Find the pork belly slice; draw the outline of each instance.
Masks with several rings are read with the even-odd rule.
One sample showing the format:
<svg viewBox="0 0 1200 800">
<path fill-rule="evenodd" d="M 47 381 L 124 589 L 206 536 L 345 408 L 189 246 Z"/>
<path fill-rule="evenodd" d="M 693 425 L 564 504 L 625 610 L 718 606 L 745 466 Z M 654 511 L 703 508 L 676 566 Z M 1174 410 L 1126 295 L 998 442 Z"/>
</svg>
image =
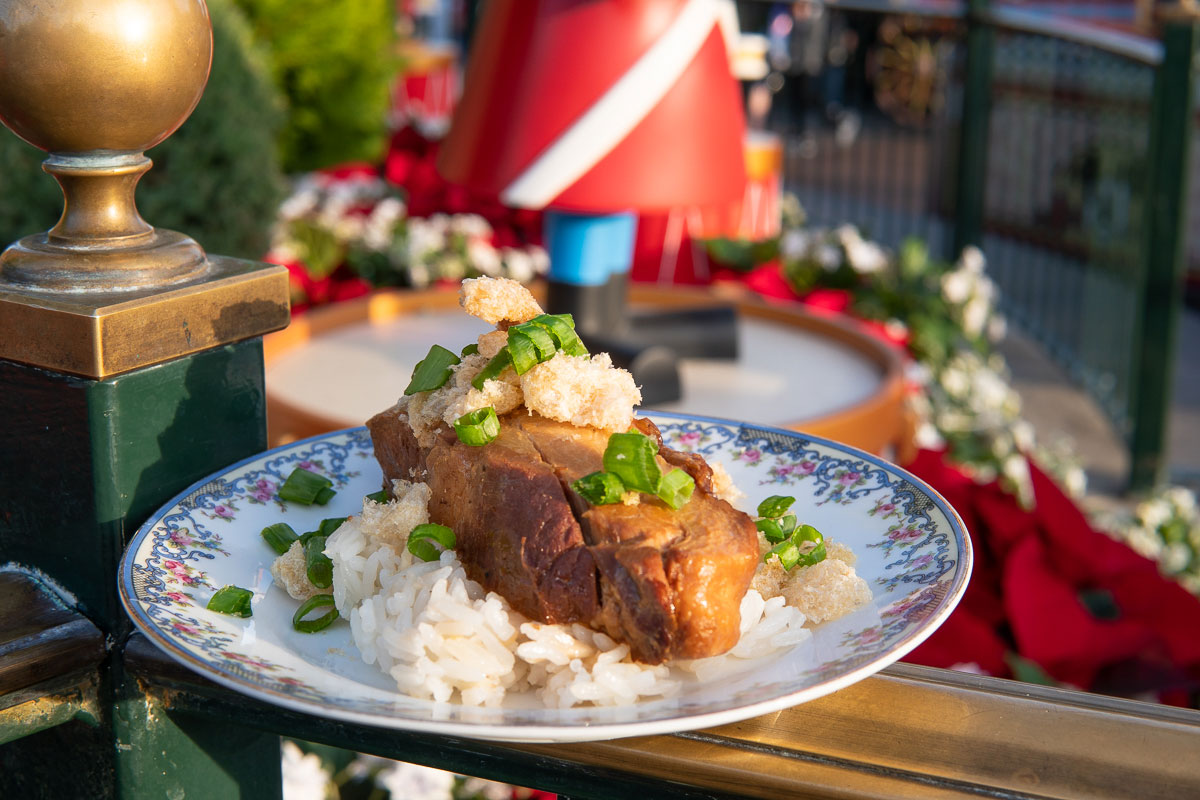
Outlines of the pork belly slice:
<svg viewBox="0 0 1200 800">
<path fill-rule="evenodd" d="M 402 411 L 393 408 L 367 422 L 385 477 L 427 481 L 431 487 L 430 518 L 455 530 L 459 556 L 471 578 L 506 597 L 512 606 L 530 618 L 548 622 L 583 622 L 630 646 L 634 659 L 648 663 L 721 654 L 737 643 L 740 621 L 739 606 L 758 561 L 756 527 L 748 516 L 709 493 L 708 468 L 702 459 L 661 447 L 662 469 L 678 464 L 698 480 L 691 501 L 677 511 L 644 494 L 640 503 L 590 507 L 568 485 L 577 478 L 601 469 L 608 433 L 549 420 L 519 410 L 501 418 L 501 436 L 485 447 L 467 447 L 448 432 L 426 452 L 417 446 Z M 656 438 L 658 432 L 643 419 L 638 428 Z"/>
<path fill-rule="evenodd" d="M 513 608 L 531 619 L 553 623 L 591 620 L 597 611 L 596 570 L 555 469 L 545 462 L 520 428 L 504 417 L 498 438 L 485 447 L 468 447 L 449 430 L 427 451 L 418 446 L 405 414 L 395 407 L 373 417 L 367 424 L 386 480 L 400 478 L 425 482 L 430 488 L 429 519 L 452 528 L 456 537 L 456 549 L 469 578 L 505 597 Z"/>
</svg>

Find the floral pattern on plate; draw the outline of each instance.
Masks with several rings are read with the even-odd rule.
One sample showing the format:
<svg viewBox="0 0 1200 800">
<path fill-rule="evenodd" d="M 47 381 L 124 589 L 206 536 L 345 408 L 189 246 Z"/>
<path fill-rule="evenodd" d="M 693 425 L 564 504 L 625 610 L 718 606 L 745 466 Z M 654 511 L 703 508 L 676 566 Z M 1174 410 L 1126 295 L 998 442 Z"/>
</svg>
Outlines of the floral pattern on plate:
<svg viewBox="0 0 1200 800">
<path fill-rule="evenodd" d="M 137 534 L 122 560 L 121 599 L 138 627 L 161 649 L 199 673 L 246 694 L 309 713 L 381 726 L 490 739 L 574 741 L 677 731 L 731 722 L 815 698 L 865 677 L 900 658 L 931 633 L 952 610 L 966 586 L 972 556 L 962 523 L 946 502 L 912 476 L 875 457 L 838 444 L 784 430 L 678 415 L 650 413 L 668 445 L 720 462 L 746 496 L 737 505 L 751 513 L 768 494 L 791 494 L 798 498 L 792 510 L 831 539 L 847 543 L 859 557 L 857 569 L 873 588 L 873 603 L 843 618 L 815 627 L 811 641 L 711 686 L 692 679 L 677 696 L 620 708 L 545 709 L 519 697 L 496 709 L 419 701 L 396 693 L 388 677 L 361 661 L 344 622 L 311 636 L 291 630 L 291 616 L 296 604 L 272 583 L 269 567 L 275 555 L 259 536 L 262 527 L 285 520 L 298 532 L 314 529 L 323 518 L 358 513 L 363 496 L 380 488 L 382 480 L 365 427 L 337 432 L 270 450 L 201 481 L 164 506 Z M 295 466 L 329 477 L 337 494 L 324 508 L 280 502 L 274 492 Z M 229 583 L 252 590 L 253 617 L 242 619 L 210 612 L 204 607 L 213 593 Z"/>
</svg>

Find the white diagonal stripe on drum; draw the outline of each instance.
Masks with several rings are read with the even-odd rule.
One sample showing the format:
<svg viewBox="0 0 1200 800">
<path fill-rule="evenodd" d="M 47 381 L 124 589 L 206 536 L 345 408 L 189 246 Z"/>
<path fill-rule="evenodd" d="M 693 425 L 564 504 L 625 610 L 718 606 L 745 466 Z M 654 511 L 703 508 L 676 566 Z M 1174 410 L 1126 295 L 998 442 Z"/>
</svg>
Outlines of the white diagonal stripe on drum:
<svg viewBox="0 0 1200 800">
<path fill-rule="evenodd" d="M 501 194 L 502 202 L 518 207 L 542 208 L 586 173 L 618 145 L 648 115 L 680 77 L 704 44 L 718 17 L 716 0 L 690 0 L 662 36 L 586 111 L 536 158 Z"/>
</svg>

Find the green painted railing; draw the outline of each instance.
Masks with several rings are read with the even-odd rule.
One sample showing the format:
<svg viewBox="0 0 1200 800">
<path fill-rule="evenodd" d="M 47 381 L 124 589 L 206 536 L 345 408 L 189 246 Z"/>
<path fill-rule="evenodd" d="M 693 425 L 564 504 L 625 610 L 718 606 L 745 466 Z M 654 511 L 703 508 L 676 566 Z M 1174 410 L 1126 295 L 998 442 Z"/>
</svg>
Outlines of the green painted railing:
<svg viewBox="0 0 1200 800">
<path fill-rule="evenodd" d="M 784 81 L 767 125 L 786 135 L 785 181 L 815 225 L 857 224 L 875 238 L 893 246 L 909 235 L 927 239 L 935 253 L 951 259 L 969 243 L 981 246 L 1002 292 L 1001 307 L 1012 323 L 1034 337 L 1098 403 L 1128 446 L 1131 458 L 1130 488 L 1143 488 L 1162 480 L 1176 331 L 1182 302 L 1190 144 L 1195 134 L 1193 87 L 1194 22 L 1169 22 L 1153 37 L 1132 35 L 1089 24 L 972 0 L 967 3 L 886 3 L 849 1 L 825 5 L 822 37 L 803 29 L 808 45 L 827 49 L 816 75 L 809 57 L 780 68 Z M 742 3 L 743 20 L 767 22 L 761 3 Z"/>
</svg>

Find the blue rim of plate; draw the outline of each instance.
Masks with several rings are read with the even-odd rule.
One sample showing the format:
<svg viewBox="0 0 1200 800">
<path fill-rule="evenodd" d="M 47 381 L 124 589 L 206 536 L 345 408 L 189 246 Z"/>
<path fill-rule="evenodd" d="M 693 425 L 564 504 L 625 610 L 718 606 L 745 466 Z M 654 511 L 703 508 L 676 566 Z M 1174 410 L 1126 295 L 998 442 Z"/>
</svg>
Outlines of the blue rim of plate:
<svg viewBox="0 0 1200 800">
<path fill-rule="evenodd" d="M 951 613 L 962 598 L 973 568 L 973 550 L 964 522 L 951 505 L 931 486 L 897 465 L 855 447 L 802 432 L 712 417 L 642 409 L 639 415 L 681 424 L 714 425 L 735 429 L 739 441 L 766 442 L 768 448 L 788 444 L 820 447 L 858 460 L 899 480 L 900 491 L 920 492 L 947 518 L 957 550 L 953 579 L 937 595 L 935 608 L 922 622 L 874 658 L 793 692 L 716 711 L 664 715 L 633 721 L 589 721 L 564 725 L 519 722 L 500 725 L 479 722 L 448 720 L 432 712 L 436 704 L 396 695 L 397 705 L 416 703 L 429 706 L 429 717 L 388 715 L 382 705 L 378 711 L 364 712 L 346 708 L 332 709 L 321 703 L 267 686 L 201 659 L 166 635 L 144 611 L 133 582 L 134 558 L 145 540 L 171 511 L 204 486 L 248 464 L 340 436 L 366 436 L 366 426 L 346 428 L 291 442 L 251 455 L 197 480 L 154 512 L 131 539 L 122 557 L 118 579 L 121 602 L 139 631 L 170 657 L 201 675 L 239 693 L 289 709 L 333 720 L 436 734 L 505 741 L 542 742 L 586 741 L 679 732 L 740 721 L 821 697 L 848 686 L 898 661 L 929 637 Z M 669 713 L 671 699 L 639 702 L 636 707 L 660 706 Z M 566 711 L 610 712 L 612 707 L 590 708 Z"/>
</svg>

